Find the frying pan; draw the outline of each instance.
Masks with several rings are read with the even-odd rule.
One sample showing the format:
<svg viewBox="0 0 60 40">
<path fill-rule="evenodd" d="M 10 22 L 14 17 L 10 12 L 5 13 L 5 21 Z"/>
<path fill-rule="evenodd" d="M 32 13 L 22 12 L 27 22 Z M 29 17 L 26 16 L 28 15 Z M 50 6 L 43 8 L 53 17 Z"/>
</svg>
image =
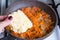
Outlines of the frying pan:
<svg viewBox="0 0 60 40">
<path fill-rule="evenodd" d="M 53 32 L 58 22 L 58 18 L 56 12 L 50 7 L 48 5 L 42 2 L 39 2 L 39 1 L 33 1 L 31 0 L 29 1 L 28 0 L 27 1 L 25 0 L 25 1 L 23 0 L 22 1 L 17 1 L 17 2 L 12 3 L 4 12 L 4 15 L 7 15 L 10 14 L 11 12 L 13 12 L 21 8 L 23 8 L 23 7 L 32 7 L 32 6 L 37 6 L 39 7 L 50 15 L 53 21 L 54 21 L 53 28 L 51 32 L 47 34 L 47 35 L 41 38 L 33 39 L 33 40 L 41 40 L 47 38 L 49 35 L 51 35 Z M 12 37 L 17 38 L 17 37 L 15 37 L 11 35 L 9 32 L 6 32 L 9 33 Z M 24 40 L 30 40 L 30 39 L 24 39 Z M 21 39 L 21 38 L 18 38 Z M 31 40 L 32 40 L 32 39 Z"/>
</svg>

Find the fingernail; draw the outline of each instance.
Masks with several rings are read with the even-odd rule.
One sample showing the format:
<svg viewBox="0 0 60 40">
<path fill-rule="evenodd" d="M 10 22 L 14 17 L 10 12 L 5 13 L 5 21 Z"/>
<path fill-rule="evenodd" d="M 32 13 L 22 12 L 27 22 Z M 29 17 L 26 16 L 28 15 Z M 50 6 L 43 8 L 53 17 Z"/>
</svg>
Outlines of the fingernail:
<svg viewBox="0 0 60 40">
<path fill-rule="evenodd" d="M 8 19 L 11 20 L 12 18 L 12 16 L 9 16 Z"/>
</svg>

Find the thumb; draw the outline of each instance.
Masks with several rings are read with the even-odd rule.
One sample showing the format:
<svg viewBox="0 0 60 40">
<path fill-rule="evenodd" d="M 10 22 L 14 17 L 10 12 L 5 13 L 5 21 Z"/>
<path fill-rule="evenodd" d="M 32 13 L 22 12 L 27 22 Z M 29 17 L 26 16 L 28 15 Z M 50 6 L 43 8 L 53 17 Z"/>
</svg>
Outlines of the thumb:
<svg viewBox="0 0 60 40">
<path fill-rule="evenodd" d="M 4 20 L 4 21 L 0 23 L 0 27 L 5 27 L 10 24 L 12 20 L 12 16 L 9 16 L 9 17 Z"/>
</svg>

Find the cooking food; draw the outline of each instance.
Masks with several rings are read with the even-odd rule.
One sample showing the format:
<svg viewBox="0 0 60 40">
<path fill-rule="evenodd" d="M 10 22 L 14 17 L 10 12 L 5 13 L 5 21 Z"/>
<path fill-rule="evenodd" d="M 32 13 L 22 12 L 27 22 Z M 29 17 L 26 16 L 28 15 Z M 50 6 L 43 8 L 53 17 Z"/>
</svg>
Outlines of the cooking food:
<svg viewBox="0 0 60 40">
<path fill-rule="evenodd" d="M 53 26 L 52 24 L 53 24 L 53 22 L 49 14 L 46 13 L 46 12 L 40 9 L 39 7 L 33 6 L 33 7 L 26 7 L 18 10 L 18 11 L 12 13 L 13 16 L 15 14 L 15 16 L 13 18 L 18 17 L 13 21 L 18 20 L 19 22 L 17 22 L 17 21 L 15 22 L 18 26 L 14 25 L 14 24 L 9 25 L 6 27 L 6 30 L 10 31 L 11 34 L 16 37 L 19 37 L 19 38 L 39 38 L 40 37 L 40 38 L 46 35 L 47 34 L 52 30 Z M 29 20 L 27 21 L 28 23 L 27 22 L 25 26 L 24 25 L 21 26 L 21 23 L 18 23 L 22 21 L 22 24 L 25 24 L 25 22 L 23 22 L 25 20 L 25 16 L 26 16 L 27 19 L 26 20 Z M 11 29 L 11 26 L 14 25 L 14 28 L 13 29 Z M 23 13 L 21 13 L 19 12 L 19 10 L 23 11 Z M 23 14 L 24 13 L 25 16 L 22 17 L 22 15 L 21 14 Z M 24 18 L 24 20 L 20 20 L 21 18 Z M 24 26 L 24 28 L 23 29 L 20 28 Z M 14 29 L 16 30 L 18 30 L 18 31 L 14 31 Z M 27 29 L 24 29 L 26 27 Z M 19 30 L 21 30 L 21 31 L 19 32 Z M 22 30 L 25 30 L 25 31 L 22 31 Z M 15 29 L 16 27 L 17 29 Z M 29 24 L 27 25 L 27 24 Z M 20 29 L 18 30 L 18 29 Z M 19 14 L 20 13 L 20 14 Z M 20 15 L 20 16 L 19 15 Z M 21 17 L 21 18 L 20 17 Z M 19 20 L 18 19 L 19 19 Z M 19 25 L 20 24 L 20 25 Z M 28 27 L 28 28 L 27 27 Z"/>
<path fill-rule="evenodd" d="M 27 28 L 31 28 L 32 27 L 32 23 L 29 19 L 22 11 L 18 10 L 17 12 L 14 12 L 11 14 L 8 15 L 13 17 L 13 19 L 10 25 L 8 25 L 12 28 L 10 29 L 14 31 L 14 32 L 21 33 L 25 32 L 29 29 Z"/>
</svg>

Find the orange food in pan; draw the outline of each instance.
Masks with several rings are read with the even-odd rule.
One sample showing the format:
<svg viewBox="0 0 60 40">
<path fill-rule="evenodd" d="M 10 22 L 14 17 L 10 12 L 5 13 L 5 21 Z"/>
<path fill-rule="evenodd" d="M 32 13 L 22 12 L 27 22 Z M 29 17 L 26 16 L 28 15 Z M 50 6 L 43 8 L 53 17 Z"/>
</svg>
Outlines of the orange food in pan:
<svg viewBox="0 0 60 40">
<path fill-rule="evenodd" d="M 30 28 L 25 32 L 20 34 L 16 33 L 12 30 L 10 30 L 10 27 L 8 26 L 7 25 L 6 29 L 12 32 L 10 32 L 13 36 L 17 37 L 22 38 L 37 38 L 42 37 L 49 33 L 51 31 L 52 27 L 51 24 L 52 26 L 52 21 L 50 15 L 46 13 L 46 12 L 42 10 L 38 7 L 34 6 L 35 7 L 26 7 L 21 9 L 27 16 L 32 22 L 33 24 L 32 28 Z"/>
</svg>

